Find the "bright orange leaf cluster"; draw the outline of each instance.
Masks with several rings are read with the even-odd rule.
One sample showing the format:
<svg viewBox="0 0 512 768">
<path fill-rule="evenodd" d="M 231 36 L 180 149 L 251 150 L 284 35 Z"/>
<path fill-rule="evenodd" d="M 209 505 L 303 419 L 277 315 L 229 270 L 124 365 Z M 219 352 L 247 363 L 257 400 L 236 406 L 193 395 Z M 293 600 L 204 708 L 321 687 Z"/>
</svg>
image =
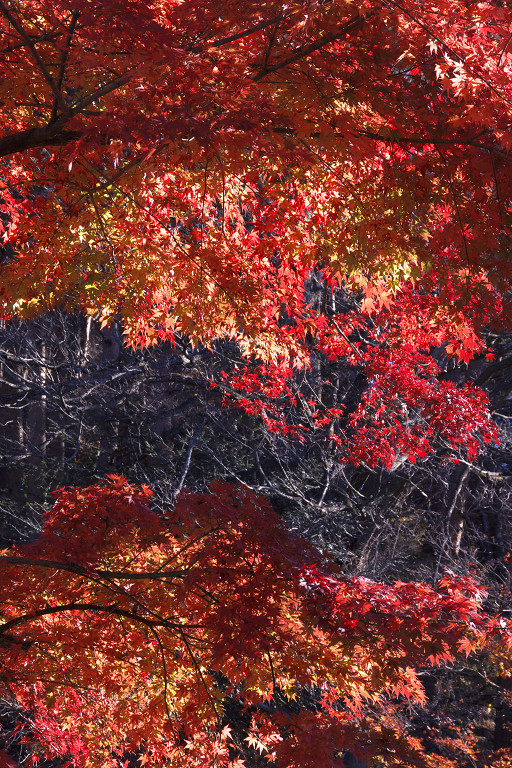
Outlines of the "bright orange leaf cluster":
<svg viewBox="0 0 512 768">
<path fill-rule="evenodd" d="M 501 1 L 440 0 L 435 4 L 405 0 L 265 2 L 218 0 L 160 0 L 146 4 L 136 0 L 1 0 L 0 5 L 0 77 L 3 225 L 17 256 L 2 271 L 0 287 L 4 311 L 25 314 L 63 303 L 109 319 L 121 317 L 129 341 L 146 344 L 182 332 L 198 343 L 221 337 L 237 338 L 244 351 L 269 359 L 294 356 L 296 361 L 307 359 L 307 349 L 282 320 L 291 317 L 305 332 L 318 316 L 305 305 L 304 286 L 312 266 L 320 264 L 328 281 L 365 289 L 364 309 L 391 304 L 396 286 L 411 279 L 419 295 L 427 288 L 438 296 L 429 318 L 434 324 L 441 311 L 464 312 L 471 328 L 509 287 L 511 71 L 510 35 L 512 11 Z M 470 337 L 463 323 L 454 337 L 456 344 Z"/>
</svg>

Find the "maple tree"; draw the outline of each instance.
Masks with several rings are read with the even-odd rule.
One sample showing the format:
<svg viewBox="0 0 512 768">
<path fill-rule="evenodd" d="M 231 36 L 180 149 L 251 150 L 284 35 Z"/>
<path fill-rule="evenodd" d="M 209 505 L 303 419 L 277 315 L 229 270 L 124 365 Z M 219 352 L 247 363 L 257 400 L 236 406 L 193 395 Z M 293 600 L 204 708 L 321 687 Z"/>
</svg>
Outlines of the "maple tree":
<svg viewBox="0 0 512 768">
<path fill-rule="evenodd" d="M 286 531 L 267 502 L 248 491 L 218 484 L 210 494 L 184 493 L 166 520 L 147 507 L 151 492 L 112 475 L 109 481 L 84 489 L 59 490 L 41 537 L 35 542 L 1 553 L 2 693 L 22 704 L 38 756 L 68 755 L 76 765 L 116 765 L 137 753 L 141 763 L 242 766 L 254 751 L 279 765 L 336 765 L 340 754 L 348 747 L 372 751 L 393 765 L 434 765 L 419 744 L 394 725 L 390 696 L 421 703 L 425 696 L 417 674 L 419 665 L 444 663 L 491 640 L 510 643 L 510 627 L 504 618 L 492 619 L 480 610 L 482 593 L 471 579 L 445 576 L 434 589 L 424 584 L 383 584 L 340 577 L 320 553 Z"/>
<path fill-rule="evenodd" d="M 481 391 L 439 379 L 445 355 L 464 362 L 485 352 L 481 328 L 506 325 L 510 310 L 511 9 L 501 2 L 361 0 L 282 2 L 167 0 L 0 0 L 1 224 L 5 248 L 0 278 L 2 316 L 30 318 L 47 308 L 81 309 L 104 324 L 120 322 L 128 344 L 143 346 L 184 336 L 197 345 L 232 339 L 247 361 L 214 381 L 231 403 L 263 418 L 268 429 L 300 441 L 306 432 L 324 431 L 343 462 L 392 465 L 400 457 L 422 462 L 434 449 L 455 460 L 473 461 L 482 444 L 497 440 Z M 423 698 L 413 666 L 473 648 L 502 628 L 479 612 L 474 584 L 447 579 L 438 587 L 349 582 L 313 566 L 314 557 L 275 529 L 262 502 L 219 486 L 211 497 L 184 496 L 171 520 L 158 520 L 145 505 L 149 494 L 114 480 L 112 485 L 62 492 L 42 538 L 26 550 L 4 554 L 2 575 L 5 690 L 24 706 L 45 755 L 68 753 L 84 764 L 112 761 L 140 749 L 142 760 L 167 760 L 234 763 L 253 747 L 287 765 L 328 763 L 348 745 L 386 750 L 386 761 L 429 761 L 419 745 L 399 737 L 398 714 L 382 697 L 389 694 Z M 307 392 L 294 375 L 314 362 L 343 359 L 363 369 L 368 385 L 357 408 L 347 414 L 344 403 Z M 247 733 L 231 737 L 228 704 L 239 709 Z M 338 294 L 352 295 L 352 308 L 336 306 Z M 310 706 L 290 705 L 310 688 Z M 321 286 L 321 301 L 311 301 L 311 284 Z M 160 578 L 170 559 L 173 575 Z"/>
</svg>

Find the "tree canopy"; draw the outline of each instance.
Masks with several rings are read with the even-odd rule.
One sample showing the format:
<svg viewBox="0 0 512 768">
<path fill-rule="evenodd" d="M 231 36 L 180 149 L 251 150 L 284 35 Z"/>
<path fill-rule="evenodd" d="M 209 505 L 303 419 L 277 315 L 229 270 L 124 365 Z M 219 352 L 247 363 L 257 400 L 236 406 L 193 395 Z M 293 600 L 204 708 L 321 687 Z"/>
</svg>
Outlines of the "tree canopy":
<svg viewBox="0 0 512 768">
<path fill-rule="evenodd" d="M 237 3 L 225 2 L 51 2 L 1 3 L 3 136 L 0 145 L 5 171 L 2 190 L 5 235 L 15 246 L 16 258 L 3 270 L 2 293 L 5 310 L 24 314 L 64 303 L 110 319 L 121 315 L 128 340 L 138 343 L 170 338 L 177 329 L 201 344 L 222 336 L 238 339 L 244 349 L 267 359 L 304 357 L 304 334 L 315 332 L 319 316 L 307 310 L 305 280 L 315 267 L 331 285 L 344 281 L 365 292 L 365 309 L 387 305 L 405 280 L 430 296 L 427 330 L 440 327 L 468 354 L 476 348 L 473 328 L 499 313 L 499 294 L 506 292 L 510 276 L 509 241 L 510 10 L 500 2 L 477 3 L 453 0 L 436 3 L 362 2 Z"/>
</svg>

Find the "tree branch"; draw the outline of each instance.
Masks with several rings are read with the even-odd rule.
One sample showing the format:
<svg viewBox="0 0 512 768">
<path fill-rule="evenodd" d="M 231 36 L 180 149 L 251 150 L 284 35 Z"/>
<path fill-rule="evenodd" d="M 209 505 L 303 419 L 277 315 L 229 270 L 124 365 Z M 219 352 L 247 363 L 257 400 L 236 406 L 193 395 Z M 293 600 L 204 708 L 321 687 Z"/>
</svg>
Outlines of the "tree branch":
<svg viewBox="0 0 512 768">
<path fill-rule="evenodd" d="M 62 54 L 60 68 L 57 83 L 57 87 L 59 94 L 61 94 L 67 60 L 71 44 L 71 40 L 75 31 L 79 16 L 79 11 L 74 11 L 71 20 L 63 53 Z M 57 99 L 55 99 L 50 120 L 50 124 L 57 119 L 57 110 L 59 105 Z"/>
<path fill-rule="evenodd" d="M 27 557 L 22 557 L 5 555 L 0 557 L 0 563 L 48 568 L 64 571 L 88 578 L 102 577 L 116 579 L 125 579 L 129 581 L 135 580 L 173 578 L 181 578 L 186 575 L 187 570 L 176 570 L 164 571 L 160 570 L 144 572 L 133 572 L 121 570 L 117 571 L 109 570 L 96 570 L 75 564 L 58 561 L 39 559 L 35 560 Z"/>
<path fill-rule="evenodd" d="M 370 18 L 377 14 L 373 12 L 363 16 L 359 15 L 353 18 L 343 27 L 339 31 L 324 36 L 318 41 L 298 50 L 292 55 L 278 63 L 270 67 L 263 69 L 252 77 L 251 79 L 256 82 L 260 80 L 268 74 L 283 68 L 299 60 L 308 56 L 349 33 L 358 30 Z"/>
<path fill-rule="evenodd" d="M 98 89 L 88 96 L 74 104 L 71 111 L 71 117 L 79 113 L 86 107 L 93 103 L 103 96 L 104 96 L 129 82 L 132 75 L 128 73 L 123 74 Z"/>
<path fill-rule="evenodd" d="M 62 125 L 55 122 L 51 125 L 32 128 L 6 135 L 0 138 L 0 157 L 6 156 L 36 148 L 41 148 L 55 146 L 63 146 L 79 138 L 83 134 L 79 131 L 73 130 L 62 130 Z"/>
<path fill-rule="evenodd" d="M 36 49 L 30 37 L 23 27 L 5 5 L 3 1 L 0 0 L 0 11 L 18 33 L 24 41 L 29 49 L 36 63 L 52 91 L 56 102 L 61 109 L 63 113 L 68 111 L 58 87 Z"/>
<path fill-rule="evenodd" d="M 210 43 L 206 40 L 204 44 L 194 46 L 189 49 L 192 53 L 201 52 L 206 45 L 210 47 L 220 47 L 253 34 L 266 28 L 276 23 L 277 20 L 281 18 L 281 16 L 276 16 L 269 20 L 264 21 L 238 33 L 236 33 L 214 41 Z"/>
<path fill-rule="evenodd" d="M 45 616 L 63 612 L 84 611 L 90 611 L 101 612 L 124 617 L 147 626 L 152 629 L 156 627 L 165 627 L 179 630 L 180 634 L 184 634 L 185 625 L 179 624 L 173 624 L 166 619 L 156 620 L 147 619 L 128 610 L 120 608 L 115 605 L 104 605 L 86 602 L 82 603 L 76 603 L 72 602 L 64 605 L 52 606 L 38 610 L 28 614 L 24 614 L 8 621 L 0 626 L 0 636 L 8 630 L 21 624 L 28 623 L 35 619 Z"/>
<path fill-rule="evenodd" d="M 65 113 L 61 114 L 58 118 L 44 126 L 39 126 L 3 136 L 0 140 L 0 157 L 6 156 L 38 147 L 63 146 L 82 137 L 82 132 L 77 130 L 65 130 L 64 126 L 69 119 L 78 114 L 91 104 L 107 94 L 127 83 L 131 79 L 131 74 L 124 74 L 106 84 L 78 102 L 72 107 L 67 107 Z"/>
</svg>

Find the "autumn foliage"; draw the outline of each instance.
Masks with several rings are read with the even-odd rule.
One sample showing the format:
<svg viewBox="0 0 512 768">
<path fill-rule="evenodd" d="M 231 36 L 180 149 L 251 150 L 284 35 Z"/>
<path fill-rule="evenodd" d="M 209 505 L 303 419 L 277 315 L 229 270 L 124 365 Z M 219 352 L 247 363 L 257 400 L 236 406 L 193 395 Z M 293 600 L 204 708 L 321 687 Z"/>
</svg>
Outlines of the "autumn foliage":
<svg viewBox="0 0 512 768">
<path fill-rule="evenodd" d="M 455 343 L 471 351 L 467 322 L 481 324 L 510 279 L 507 241 L 510 188 L 508 165 L 510 106 L 509 10 L 500 3 L 441 2 L 434 9 L 423 3 L 281 3 L 175 2 L 144 3 L 91 0 L 39 2 L 1 3 L 3 135 L 5 236 L 16 246 L 17 256 L 2 276 L 3 305 L 25 313 L 64 302 L 110 319 L 121 314 L 128 339 L 147 342 L 181 331 L 202 342 L 227 334 L 263 356 L 301 354 L 301 335 L 318 321 L 304 306 L 304 286 L 310 269 L 320 263 L 329 282 L 349 281 L 366 291 L 365 309 L 386 305 L 401 282 L 413 279 L 415 289 L 435 287 L 441 292 L 428 313 L 431 323 L 439 318 L 440 307 L 450 305 Z M 294 330 L 279 322 L 286 312 L 296 319 Z"/>
<path fill-rule="evenodd" d="M 501 1 L 346 0 L 239 0 L 0 0 L 0 211 L 3 252 L 0 276 L 0 309 L 4 320 L 58 308 L 83 311 L 103 324 L 120 323 L 126 343 L 141 346 L 178 339 L 212 348 L 220 340 L 236 344 L 237 362 L 214 381 L 228 404 L 263 419 L 268 429 L 298 441 L 317 431 L 330 440 L 339 462 L 391 468 L 397 459 L 420 462 L 433 452 L 470 465 L 483 446 L 497 441 L 483 392 L 442 377 L 447 365 L 486 354 L 482 331 L 510 323 L 511 237 L 512 9 Z M 445 576 L 436 587 L 345 579 L 323 556 L 283 530 L 267 503 L 244 490 L 215 486 L 205 495 L 184 494 L 165 518 L 148 508 L 150 492 L 113 478 L 92 488 L 60 490 L 40 540 L 0 557 L 2 692 L 21 708 L 32 739 L 44 757 L 61 755 L 81 766 L 114 765 L 135 758 L 153 765 L 240 766 L 249 759 L 286 767 L 333 766 L 346 748 L 382 758 L 385 765 L 433 764 L 420 745 L 401 731 L 400 706 L 424 699 L 418 670 L 509 637 L 509 624 L 481 613 L 482 591 L 469 579 Z M 366 383 L 357 407 L 312 394 L 304 384 L 310 365 L 342 360 L 361 369 Z M 331 300 L 337 291 L 348 298 L 343 312 Z"/>
<path fill-rule="evenodd" d="M 435 589 L 422 584 L 387 585 L 341 577 L 320 553 L 288 533 L 265 501 L 244 490 L 219 485 L 204 495 L 184 493 L 168 519 L 159 518 L 148 506 L 150 489 L 130 486 L 122 478 L 116 477 L 90 488 L 59 491 L 39 541 L 4 553 L 1 562 L 3 696 L 13 696 L 24 708 L 38 752 L 47 757 L 66 754 L 77 766 L 118 765 L 136 754 L 142 764 L 241 766 L 254 750 L 280 766 L 338 765 L 340 754 L 349 747 L 385 758 L 388 765 L 430 764 L 418 743 L 393 729 L 390 700 L 424 701 L 424 692 L 417 674 L 420 667 L 448 662 L 485 644 L 491 638 L 504 642 L 510 630 L 504 619 L 493 620 L 480 611 L 481 591 L 471 580 L 445 576 Z"/>
<path fill-rule="evenodd" d="M 11 2 L 0 2 L 2 136 L 0 140 L 3 237 L 14 249 L 1 270 L 0 295 L 4 314 L 29 317 L 47 307 L 79 308 L 105 323 L 121 319 L 127 342 L 144 345 L 185 335 L 195 344 L 213 344 L 216 339 L 234 339 L 245 356 L 255 355 L 263 364 L 296 370 L 308 365 L 315 345 L 326 356 L 353 356 L 354 323 L 310 302 L 306 285 L 315 271 L 328 291 L 341 286 L 354 295 L 370 327 L 362 357 L 374 384 L 349 425 L 355 429 L 341 458 L 357 460 L 375 444 L 374 459 L 390 465 L 397 451 L 418 459 L 427 454 L 438 436 L 474 456 L 480 442 L 492 439 L 483 398 L 437 382 L 438 363 L 429 359 L 433 347 L 466 362 L 483 348 L 478 335 L 484 325 L 505 323 L 510 282 L 510 10 L 504 3 L 445 0 L 436 4 L 394 1 L 265 3 L 185 0 L 156 2 L 85 0 Z M 463 426 L 452 416 L 460 404 L 461 413 L 476 415 Z M 334 424 L 337 413 L 319 414 Z M 411 306 L 417 323 L 411 328 Z M 410 418 L 411 400 L 418 402 Z"/>
<path fill-rule="evenodd" d="M 324 380 L 324 402 L 310 387 L 297 385 L 293 369 L 287 364 L 249 363 L 224 374 L 219 383 L 225 394 L 225 403 L 262 419 L 269 430 L 302 441 L 309 433 L 323 431 L 336 449 L 340 461 L 358 464 L 365 460 L 371 467 L 380 464 L 390 468 L 397 457 L 402 456 L 413 462 L 420 461 L 435 451 L 455 461 L 461 454 L 473 461 L 483 446 L 497 440 L 497 433 L 488 413 L 486 394 L 470 384 L 460 387 L 450 381 L 440 380 L 441 367 L 439 358 L 428 353 L 429 345 L 442 349 L 453 341 L 449 323 L 434 331 L 428 328 L 428 314 L 432 301 L 427 297 L 418 297 L 412 290 L 403 288 L 393 305 L 393 312 L 383 309 L 373 312 L 371 318 L 355 310 L 318 318 L 314 352 L 324 363 L 345 358 L 349 364 L 362 370 L 368 383 L 356 408 L 348 413 L 344 404 L 333 401 L 333 382 Z"/>
</svg>

